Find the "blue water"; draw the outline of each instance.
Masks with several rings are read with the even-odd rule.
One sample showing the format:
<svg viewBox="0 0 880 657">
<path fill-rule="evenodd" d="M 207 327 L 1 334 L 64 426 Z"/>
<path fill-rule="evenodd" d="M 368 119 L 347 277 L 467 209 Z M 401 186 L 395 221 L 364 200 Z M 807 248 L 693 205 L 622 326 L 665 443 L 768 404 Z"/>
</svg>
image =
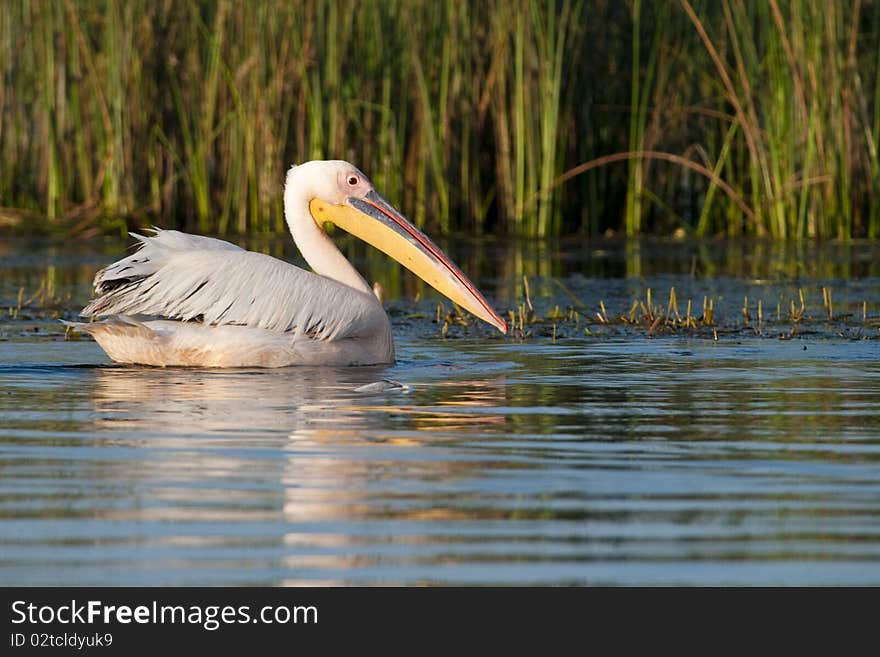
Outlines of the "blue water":
<svg viewBox="0 0 880 657">
<path fill-rule="evenodd" d="M 837 341 L 787 342 L 769 340 L 737 345 L 669 338 L 649 341 L 572 341 L 564 346 L 408 339 L 399 344 L 400 362 L 391 368 L 194 371 L 112 367 L 93 342 L 0 343 L 0 465 L 0 583 L 7 584 L 622 584 L 879 584 L 880 576 L 880 375 L 876 343 Z M 355 392 L 385 377 L 407 384 L 409 391 Z"/>
<path fill-rule="evenodd" d="M 622 331 L 591 323 L 592 335 L 568 327 L 556 341 L 546 335 L 519 340 L 455 329 L 443 340 L 436 324 L 399 307 L 393 312 L 399 361 L 389 368 L 304 368 L 220 371 L 113 366 L 93 341 L 64 341 L 54 319 L 6 318 L 0 327 L 0 585 L 592 584 L 803 585 L 880 584 L 880 351 L 876 324 L 857 321 L 858 305 L 840 303 L 856 328 L 782 335 L 779 329 L 709 333 L 647 336 L 645 330 Z M 630 289 L 669 283 L 650 271 L 646 279 L 614 274 L 607 279 L 564 277 L 568 290 L 602 299 L 625 313 Z M 86 284 L 102 254 L 60 268 L 53 293 L 74 310 L 88 294 Z M 869 311 L 877 316 L 877 278 L 836 280 L 837 296 L 872 294 Z M 4 304 L 13 306 L 18 285 L 37 287 L 26 266 L 6 276 Z M 743 290 L 762 283 L 733 276 L 724 295 L 736 314 Z M 549 278 L 532 284 L 536 304 L 557 304 Z M 380 384 L 387 377 L 404 387 Z M 807 283 L 787 280 L 792 290 Z"/>
</svg>

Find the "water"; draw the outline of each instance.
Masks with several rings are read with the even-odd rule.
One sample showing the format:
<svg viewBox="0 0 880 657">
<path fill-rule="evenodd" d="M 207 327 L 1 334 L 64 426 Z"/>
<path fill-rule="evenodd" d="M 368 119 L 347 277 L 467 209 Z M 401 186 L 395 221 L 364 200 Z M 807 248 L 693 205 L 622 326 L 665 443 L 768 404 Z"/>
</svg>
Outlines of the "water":
<svg viewBox="0 0 880 657">
<path fill-rule="evenodd" d="M 523 584 L 647 584 L 748 585 L 880 584 L 880 343 L 876 338 L 880 281 L 874 260 L 859 251 L 813 253 L 824 278 L 804 278 L 802 253 L 736 268 L 717 255 L 672 257 L 665 246 L 635 264 L 620 246 L 575 253 L 565 244 L 549 249 L 563 270 L 538 271 L 531 286 L 537 307 L 566 302 L 553 278 L 590 305 L 598 298 L 620 311 L 628 307 L 632 290 L 677 288 L 696 295 L 712 289 L 733 318 L 745 292 L 776 300 L 805 287 L 813 305 L 817 287 L 833 283 L 839 312 L 852 315 L 844 327 L 830 322 L 780 341 L 781 327 L 724 329 L 717 341 L 706 333 L 647 336 L 644 329 L 560 327 L 557 341 L 542 334 L 523 340 L 500 339 L 487 330 L 451 331 L 443 340 L 429 317 L 434 301 L 411 302 L 411 281 L 389 282 L 399 361 L 389 368 L 291 368 L 279 370 L 166 370 L 112 365 L 92 341 L 64 342 L 53 318 L 33 312 L 0 321 L 0 584 L 54 585 Z M 14 306 L 17 289 L 49 285 L 63 315 L 88 298 L 87 278 L 118 251 L 102 246 L 82 249 L 65 261 L 62 248 L 18 245 L 3 252 L 2 304 Z M 472 266 L 501 307 L 513 307 L 521 290 L 516 275 L 478 259 Z M 391 275 L 362 260 L 372 279 Z M 859 300 L 868 300 L 868 322 L 859 321 Z M 690 276 L 715 262 L 713 276 Z M 546 260 L 524 258 L 523 271 Z M 387 377 L 406 387 L 375 385 Z"/>
</svg>

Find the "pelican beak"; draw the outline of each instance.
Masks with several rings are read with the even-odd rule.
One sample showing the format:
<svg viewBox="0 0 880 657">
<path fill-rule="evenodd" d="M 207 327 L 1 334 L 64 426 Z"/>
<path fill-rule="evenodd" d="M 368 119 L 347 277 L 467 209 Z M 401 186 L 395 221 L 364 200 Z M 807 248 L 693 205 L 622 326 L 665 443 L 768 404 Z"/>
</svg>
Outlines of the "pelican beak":
<svg viewBox="0 0 880 657">
<path fill-rule="evenodd" d="M 507 333 L 507 325 L 467 277 L 428 237 L 409 221 L 373 189 L 362 198 L 349 197 L 344 204 L 337 205 L 314 199 L 310 202 L 310 211 L 318 224 L 328 221 L 363 240 L 399 262 L 453 302 L 495 327 L 503 333 Z"/>
</svg>

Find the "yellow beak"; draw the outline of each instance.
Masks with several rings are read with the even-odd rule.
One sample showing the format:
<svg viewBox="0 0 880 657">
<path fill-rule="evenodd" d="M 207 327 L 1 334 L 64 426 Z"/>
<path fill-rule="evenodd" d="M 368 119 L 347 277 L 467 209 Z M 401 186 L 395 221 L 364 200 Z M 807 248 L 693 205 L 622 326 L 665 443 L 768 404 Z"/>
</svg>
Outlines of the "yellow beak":
<svg viewBox="0 0 880 657">
<path fill-rule="evenodd" d="M 432 241 L 375 191 L 371 191 L 363 198 L 349 198 L 345 204 L 337 206 L 314 198 L 310 204 L 311 214 L 320 226 L 326 220 L 361 239 L 393 258 L 452 301 L 476 316 L 499 329 L 503 333 L 507 333 L 507 324 L 489 304 L 468 278 Z"/>
</svg>

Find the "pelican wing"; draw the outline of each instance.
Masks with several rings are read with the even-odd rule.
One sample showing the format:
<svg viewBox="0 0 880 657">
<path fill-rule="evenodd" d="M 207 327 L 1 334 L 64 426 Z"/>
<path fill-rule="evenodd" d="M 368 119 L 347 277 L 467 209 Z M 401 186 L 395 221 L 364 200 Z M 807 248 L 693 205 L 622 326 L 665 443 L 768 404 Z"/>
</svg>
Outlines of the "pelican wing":
<svg viewBox="0 0 880 657">
<path fill-rule="evenodd" d="M 149 237 L 133 234 L 141 243 L 136 252 L 98 272 L 93 283 L 99 296 L 81 312 L 85 316 L 126 315 L 146 315 L 186 321 L 197 320 L 210 325 L 243 325 L 281 332 L 306 333 L 312 338 L 334 340 L 358 335 L 372 328 L 376 320 L 377 301 L 367 294 L 264 254 L 248 251 L 225 241 L 168 230 L 157 230 L 155 236 Z"/>
</svg>

